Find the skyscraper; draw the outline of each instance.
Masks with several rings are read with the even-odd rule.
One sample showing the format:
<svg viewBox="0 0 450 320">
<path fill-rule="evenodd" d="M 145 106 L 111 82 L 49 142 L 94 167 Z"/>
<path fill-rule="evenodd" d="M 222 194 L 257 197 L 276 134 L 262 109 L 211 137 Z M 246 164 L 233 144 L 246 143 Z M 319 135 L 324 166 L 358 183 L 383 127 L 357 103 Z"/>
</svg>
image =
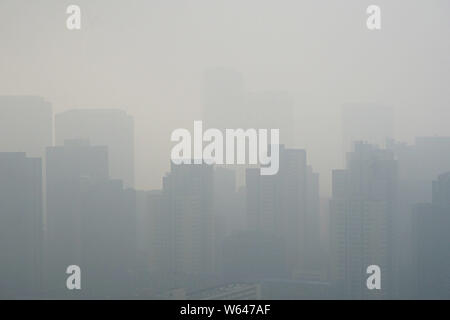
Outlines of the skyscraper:
<svg viewBox="0 0 450 320">
<path fill-rule="evenodd" d="M 136 237 L 135 196 L 134 191 L 124 190 L 120 180 L 110 180 L 108 174 L 108 155 L 106 146 L 91 146 L 87 141 L 67 140 L 64 146 L 51 147 L 47 149 L 47 207 L 48 235 L 46 240 L 48 255 L 47 275 L 50 295 L 74 297 L 81 295 L 85 297 L 100 298 L 127 296 L 131 288 L 135 258 Z M 70 265 L 78 265 L 82 271 L 83 290 L 79 292 L 65 290 L 66 268 Z"/>
<path fill-rule="evenodd" d="M 412 298 L 416 288 L 412 285 L 416 282 L 410 280 L 416 278 L 416 271 L 412 269 L 415 264 L 413 260 L 415 253 L 413 234 L 411 232 L 413 228 L 413 216 L 411 212 L 418 209 L 414 207 L 419 203 L 426 203 L 430 204 L 432 201 L 432 190 L 431 185 L 441 173 L 450 171 L 450 137 L 442 136 L 430 136 L 428 137 L 416 137 L 415 143 L 410 145 L 393 141 L 390 141 L 388 146 L 394 153 L 398 163 L 398 213 L 396 216 L 395 230 L 394 234 L 396 246 L 396 251 L 395 255 L 398 265 L 398 275 L 400 282 L 400 294 L 402 298 Z"/>
<path fill-rule="evenodd" d="M 306 257 L 303 264 L 305 271 L 316 271 L 323 268 L 320 263 L 322 248 L 320 233 L 320 206 L 319 183 L 319 174 L 313 171 L 313 167 L 308 165 L 306 175 L 306 212 L 305 223 L 306 227 L 305 230 L 306 243 L 304 256 Z"/>
<path fill-rule="evenodd" d="M 168 253 L 170 257 L 168 264 L 168 271 L 172 274 L 173 285 L 177 287 L 188 287 L 200 284 L 207 285 L 208 279 L 214 273 L 214 221 L 212 201 L 213 197 L 213 167 L 205 164 L 185 165 L 177 165 L 171 164 L 171 171 L 163 178 L 163 195 L 165 199 L 167 214 L 169 218 L 168 225 L 166 229 L 169 234 L 169 244 Z"/>
<path fill-rule="evenodd" d="M 450 227 L 450 173 L 440 174 L 438 179 L 432 182 L 432 192 L 433 195 L 431 204 L 419 204 L 414 207 L 413 214 L 413 260 L 415 268 L 414 276 L 411 280 L 416 284 L 416 294 L 415 298 L 422 299 L 450 299 L 450 237 L 449 233 Z"/>
<path fill-rule="evenodd" d="M 332 279 L 340 289 L 341 297 L 358 299 L 387 298 L 392 294 L 393 279 L 392 252 L 392 218 L 395 212 L 397 173 L 397 165 L 392 152 L 369 144 L 361 143 L 356 143 L 354 151 L 347 154 L 347 166 L 345 170 L 333 170 L 333 189 L 332 198 L 330 202 L 331 238 L 332 257 L 331 262 L 331 273 Z M 376 265 L 381 268 L 382 284 L 381 290 L 368 290 L 366 283 L 367 276 L 366 271 L 369 265 Z"/>
<path fill-rule="evenodd" d="M 42 282 L 43 209 L 42 202 L 42 168 L 41 159 L 26 157 L 25 153 L 0 153 L 0 277 L 0 297 L 10 299 L 33 298 L 40 294 Z"/>
<path fill-rule="evenodd" d="M 126 188 L 130 188 L 134 187 L 134 123 L 133 118 L 124 111 L 115 109 L 81 109 L 60 113 L 55 116 L 55 137 L 56 145 L 64 145 L 64 140 L 82 139 L 89 140 L 92 145 L 102 145 L 108 147 L 109 167 L 109 171 L 111 179 L 118 179 L 122 180 Z"/>
<path fill-rule="evenodd" d="M 245 228 L 245 198 L 242 192 L 236 192 L 236 171 L 231 169 L 216 167 L 214 170 L 214 176 L 213 199 L 214 224 L 215 256 L 216 266 L 219 273 L 222 270 L 223 264 L 228 262 L 223 260 L 223 247 L 225 239 L 234 232 L 242 230 Z"/>
<path fill-rule="evenodd" d="M 162 292 L 173 288 L 172 283 L 169 278 L 168 267 L 170 263 L 169 237 L 170 233 L 170 221 L 167 209 L 167 205 L 165 201 L 161 190 L 154 190 L 150 191 L 136 191 L 137 201 L 137 235 L 138 265 L 139 287 L 151 293 Z"/>
<path fill-rule="evenodd" d="M 306 160 L 306 151 L 298 149 L 287 149 L 280 145 L 280 163 L 279 172 L 272 176 L 261 176 L 260 169 L 247 169 L 246 179 L 247 207 L 247 227 L 251 230 L 256 230 L 281 237 L 285 244 L 288 271 L 292 272 L 305 268 L 307 261 L 307 247 L 312 239 L 308 239 L 308 234 L 319 232 L 311 230 L 316 227 L 311 225 L 307 215 L 308 208 L 313 212 L 313 203 L 309 208 L 308 201 L 317 201 L 318 195 L 317 183 L 311 171 L 309 180 Z M 310 179 L 311 185 L 307 185 Z"/>
</svg>

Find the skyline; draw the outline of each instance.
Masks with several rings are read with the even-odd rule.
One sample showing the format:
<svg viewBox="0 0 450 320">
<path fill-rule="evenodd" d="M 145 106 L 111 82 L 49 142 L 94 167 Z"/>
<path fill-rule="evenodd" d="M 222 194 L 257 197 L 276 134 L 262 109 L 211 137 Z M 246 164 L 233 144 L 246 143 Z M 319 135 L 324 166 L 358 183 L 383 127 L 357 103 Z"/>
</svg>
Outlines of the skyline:
<svg viewBox="0 0 450 320">
<path fill-rule="evenodd" d="M 64 145 L 64 141 L 79 140 L 85 140 L 94 146 L 110 146 L 115 144 L 117 150 L 118 144 L 111 137 L 107 138 L 107 130 L 114 134 L 114 126 L 107 129 L 100 126 L 109 123 L 116 125 L 123 115 L 131 125 L 126 130 L 128 136 L 136 136 L 133 116 L 127 113 L 125 109 L 105 108 L 86 108 L 70 109 L 60 113 L 54 113 L 52 102 L 42 96 L 24 95 L 0 95 L 0 102 L 4 112 L 9 112 L 9 116 L 18 115 L 20 111 L 33 109 L 12 108 L 7 106 L 27 107 L 27 103 L 41 101 L 43 108 L 36 108 L 35 118 L 39 117 L 47 122 L 47 128 L 39 126 L 38 134 L 46 132 L 47 136 L 40 142 L 33 142 L 32 136 L 23 136 L 21 144 L 36 145 L 40 148 L 33 147 L 26 155 L 41 158 L 40 154 L 44 155 L 46 147 Z M 338 152 L 343 158 L 344 164 L 348 152 L 353 151 L 354 145 L 360 142 L 372 144 L 381 147 L 410 147 L 424 145 L 427 140 L 446 141 L 450 139 L 450 135 L 417 135 L 412 137 L 412 143 L 395 139 L 393 132 L 394 107 L 371 103 L 351 103 L 342 105 L 340 117 L 336 121 L 347 125 L 346 130 L 341 132 L 339 151 Z M 118 167 L 123 165 L 114 160 L 116 169 L 112 176 L 122 181 L 125 179 L 131 182 L 125 183 L 126 186 L 139 190 L 155 190 L 160 189 L 162 185 L 148 188 L 138 188 L 132 182 L 139 174 L 130 172 L 120 174 L 118 171 L 127 169 Z M 2 151 L 22 152 L 27 147 L 13 147 L 8 137 L 12 122 L 1 125 L 4 132 L 2 146 Z M 336 169 L 345 169 L 345 166 L 337 166 L 342 160 L 337 160 L 335 166 L 331 168 L 329 172 L 319 172 L 321 185 L 324 181 L 322 175 L 329 176 L 330 180 L 325 182 L 331 189 L 331 172 Z M 125 161 L 131 165 L 137 162 L 132 146 L 126 153 L 115 151 L 115 158 L 123 157 L 130 153 L 130 158 Z M 242 126 L 226 129 L 234 130 L 235 138 L 239 137 L 237 129 L 255 129 L 255 127 L 246 127 L 244 121 Z M 320 195 L 323 199 L 331 196 L 331 190 L 320 188 Z M 32 123 L 22 124 L 20 117 L 15 117 L 15 127 L 25 126 L 32 127 Z M 241 167 L 244 171 L 250 164 L 234 164 L 238 176 Z M 172 162 L 170 148 L 166 159 L 169 167 Z M 176 145 L 169 135 L 168 140 L 171 149 Z M 244 185 L 245 181 L 238 177 L 237 187 Z M 281 140 L 278 145 L 292 147 L 292 144 L 285 144 L 285 140 Z M 131 144 L 140 138 L 136 137 L 133 139 L 127 138 L 127 143 Z M 193 128 L 195 133 L 195 119 L 187 128 Z M 373 122 L 364 118 L 369 115 L 373 116 Z M 181 130 L 185 131 L 190 129 L 173 128 L 174 132 Z M 192 137 L 191 146 L 195 145 L 196 137 Z M 186 136 L 178 146 L 185 145 Z M 162 182 L 162 177 L 169 171 L 164 171 L 160 177 Z M 203 130 L 211 129 L 216 130 L 216 128 L 204 127 Z M 45 110 L 45 116 L 38 113 Z M 227 167 L 229 163 L 218 164 Z M 202 141 L 203 148 L 208 144 Z M 357 119 L 359 127 L 354 126 Z M 245 145 L 246 151 L 251 144 Z M 225 137 L 225 128 L 221 130 Z M 223 143 L 225 155 L 226 143 Z M 377 120 L 381 125 L 377 127 Z M 126 148 L 124 143 L 121 148 Z M 303 148 L 295 148 L 307 151 Z M 279 129 L 281 134 L 283 129 Z"/>
<path fill-rule="evenodd" d="M 191 164 L 171 162 L 171 169 L 162 178 L 163 189 L 146 191 L 132 188 L 111 175 L 109 163 L 120 163 L 119 158 L 134 158 L 120 153 L 109 153 L 108 146 L 90 143 L 89 138 L 99 136 L 97 132 L 108 132 L 115 127 L 109 116 L 125 113 L 109 110 L 109 112 L 88 112 L 80 125 L 86 130 L 91 122 L 101 124 L 81 139 L 74 136 L 63 143 L 47 147 L 44 158 L 29 158 L 24 151 L 42 149 L 40 136 L 45 137 L 53 129 L 41 127 L 49 124 L 46 116 L 33 117 L 36 121 L 31 127 L 41 128 L 37 136 L 26 135 L 18 147 L 23 152 L 0 152 L 2 182 L 0 186 L 6 205 L 0 209 L 5 226 L 1 236 L 7 236 L 5 254 L 12 243 L 10 230 L 19 230 L 20 224 L 13 224 L 22 218 L 30 234 L 19 241 L 22 254 L 8 259 L 2 275 L 8 274 L 10 265 L 26 257 L 33 260 L 34 269 L 20 269 L 21 275 L 28 274 L 21 286 L 33 279 L 35 284 L 26 291 L 29 296 L 78 298 L 119 297 L 142 295 L 154 299 L 164 298 L 178 287 L 189 295 L 213 286 L 255 282 L 259 286 L 278 286 L 282 283 L 265 282 L 274 277 L 280 281 L 319 281 L 320 286 L 312 288 L 311 295 L 295 291 L 291 297 L 303 294 L 324 298 L 379 299 L 422 297 L 434 296 L 430 290 L 430 283 L 414 259 L 418 260 L 435 273 L 434 281 L 442 281 L 435 297 L 447 297 L 446 270 L 435 266 L 441 257 L 425 255 L 421 242 L 429 246 L 438 245 L 443 258 L 447 260 L 445 226 L 448 222 L 448 175 L 450 171 L 450 137 L 419 137 L 413 146 L 391 140 L 383 147 L 355 140 L 354 147 L 347 155 L 345 169 L 333 169 L 333 193 L 328 208 L 321 202 L 319 190 L 319 175 L 307 157 L 307 150 L 292 148 L 280 145 L 279 171 L 270 176 L 260 175 L 261 168 L 235 165 L 227 168 L 204 162 Z M 2 97 L 0 108 L 4 120 L 15 119 L 13 126 L 27 120 L 27 112 L 37 107 L 38 114 L 48 114 L 49 108 L 40 108 L 43 99 L 38 97 Z M 64 275 L 60 272 L 73 261 L 79 261 L 82 269 L 87 270 L 88 291 L 72 295 L 64 290 Z M 385 284 L 379 293 L 365 292 L 365 275 L 358 273 L 365 268 L 383 273 Z M 436 225 L 439 220 L 443 225 L 436 236 L 425 242 L 430 226 Z M 4 106 L 12 101 L 17 105 L 26 104 L 12 115 Z M 240 169 L 245 171 L 245 185 L 239 186 L 237 181 Z M 128 151 L 133 143 L 129 138 L 121 148 Z M 26 203 L 12 194 L 23 191 Z M 130 136 L 129 131 L 116 132 L 119 138 Z M 416 287 L 411 279 L 415 274 L 420 278 Z M 117 282 L 105 285 L 112 276 Z M 31 190 L 25 185 L 26 179 L 30 179 Z M 102 268 L 95 262 L 102 256 Z M 15 281 L 5 287 L 15 288 Z M 8 141 L 16 140 L 16 136 L 9 136 Z M 108 260 L 116 265 L 109 269 Z M 417 292 L 421 287 L 429 293 Z"/>
<path fill-rule="evenodd" d="M 281 6 L 268 1 L 240 3 L 236 1 L 194 2 L 177 1 L 171 4 L 136 0 L 133 5 L 125 5 L 119 1 L 78 1 L 86 18 L 82 30 L 70 32 L 65 27 L 67 1 L 46 1 L 42 4 L 4 0 L 0 4 L 0 37 L 3 41 L 1 89 L 0 94 L 27 94 L 42 95 L 52 102 L 55 114 L 76 108 L 122 108 L 136 119 L 136 170 L 141 174 L 135 179 L 139 189 L 160 188 L 160 176 L 170 167 L 164 156 L 171 150 L 167 137 L 174 128 L 186 127 L 204 114 L 205 97 L 204 70 L 221 67 L 241 72 L 246 92 L 286 92 L 294 100 L 295 140 L 292 146 L 309 150 L 309 156 L 321 173 L 322 194 L 331 195 L 331 171 L 336 165 L 343 166 L 343 157 L 338 154 L 341 147 L 340 109 L 343 104 L 360 101 L 388 105 L 394 107 L 394 135 L 398 140 L 412 143 L 415 136 L 450 135 L 445 119 L 450 101 L 445 86 L 450 80 L 448 53 L 450 41 L 440 33 L 450 27 L 445 15 L 450 6 L 446 0 L 427 3 L 419 1 L 378 1 L 383 10 L 383 29 L 372 33 L 365 26 L 367 1 L 347 1 L 345 6 L 329 3 L 285 1 Z"/>
<path fill-rule="evenodd" d="M 225 300 L 269 300 L 264 312 L 270 313 L 271 300 L 391 300 L 450 299 L 450 90 L 449 0 L 352 0 L 340 1 L 294 0 L 131 0 L 41 0 L 0 0 L 0 299 Z M 187 307 L 176 310 L 182 315 L 200 313 L 218 316 L 220 309 L 182 303 Z"/>
</svg>

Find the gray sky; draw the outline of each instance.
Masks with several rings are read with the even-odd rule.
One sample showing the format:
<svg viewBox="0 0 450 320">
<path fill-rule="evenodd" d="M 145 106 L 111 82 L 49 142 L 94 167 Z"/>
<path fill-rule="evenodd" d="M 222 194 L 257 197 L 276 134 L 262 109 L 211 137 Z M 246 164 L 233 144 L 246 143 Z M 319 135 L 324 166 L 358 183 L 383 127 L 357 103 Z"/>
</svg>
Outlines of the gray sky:
<svg viewBox="0 0 450 320">
<path fill-rule="evenodd" d="M 0 94 L 30 94 L 41 95 L 53 103 L 55 112 L 76 108 L 123 108 L 136 118 L 136 182 L 138 188 L 159 188 L 163 174 L 169 167 L 171 131 L 179 127 L 192 128 L 192 120 L 201 118 L 203 103 L 203 72 L 210 67 L 230 67 L 242 73 L 249 91 L 288 91 L 295 100 L 297 146 L 307 149 L 309 161 L 321 175 L 322 191 L 329 192 L 330 169 L 342 166 L 341 151 L 340 105 L 350 102 L 367 101 L 391 105 L 396 109 L 395 138 L 411 142 L 416 135 L 450 135 L 449 117 L 450 49 L 449 26 L 450 2 L 446 0 L 411 1 L 351 0 L 340 1 L 258 0 L 176 0 L 83 1 L 41 0 L 0 0 Z M 67 31 L 65 24 L 67 16 L 65 10 L 68 4 L 78 4 L 82 10 L 82 31 Z M 382 31 L 371 32 L 366 29 L 366 7 L 371 4 L 380 5 L 382 10 Z"/>
</svg>

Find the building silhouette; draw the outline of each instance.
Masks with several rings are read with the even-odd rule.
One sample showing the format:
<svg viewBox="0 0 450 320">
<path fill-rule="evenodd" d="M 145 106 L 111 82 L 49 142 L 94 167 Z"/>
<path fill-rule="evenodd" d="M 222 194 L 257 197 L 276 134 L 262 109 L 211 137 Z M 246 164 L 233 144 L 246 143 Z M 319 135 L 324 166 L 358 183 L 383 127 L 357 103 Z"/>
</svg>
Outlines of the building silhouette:
<svg viewBox="0 0 450 320">
<path fill-rule="evenodd" d="M 393 141 L 389 141 L 388 146 L 394 153 L 398 163 L 398 214 L 396 215 L 394 239 L 395 249 L 395 254 L 398 272 L 397 276 L 399 280 L 399 290 L 398 295 L 402 298 L 413 298 L 416 291 L 416 272 L 413 267 L 415 263 L 413 260 L 415 253 L 414 243 L 415 243 L 412 232 L 413 228 L 413 216 L 410 214 L 418 203 L 432 203 L 432 190 L 431 186 L 433 182 L 441 173 L 450 171 L 450 137 L 442 136 L 416 137 L 414 144 L 409 144 Z"/>
<path fill-rule="evenodd" d="M 55 119 L 55 139 L 56 145 L 63 145 L 65 140 L 83 139 L 88 140 L 94 145 L 103 145 L 108 147 L 109 165 L 109 171 L 111 179 L 117 179 L 122 180 L 126 188 L 134 188 L 134 119 L 124 111 L 116 109 L 78 109 L 56 114 Z"/>
<path fill-rule="evenodd" d="M 106 146 L 91 146 L 88 141 L 78 140 L 67 140 L 63 146 L 51 147 L 47 149 L 47 214 L 48 230 L 46 242 L 48 258 L 47 270 L 48 292 L 50 296 L 75 298 L 79 297 L 100 298 L 115 298 L 129 296 L 133 285 L 136 248 L 136 222 L 135 193 L 131 190 L 124 190 L 121 181 L 108 179 L 108 152 Z M 67 291 L 65 269 L 70 265 L 77 265 L 81 268 L 83 276 L 82 291 Z"/>
<path fill-rule="evenodd" d="M 43 207 L 42 202 L 42 164 L 40 158 L 29 158 L 23 153 L 0 153 L 0 287 L 0 297 L 4 299 L 23 299 L 36 298 L 41 293 L 42 285 Z"/>
<path fill-rule="evenodd" d="M 279 172 L 271 176 L 262 176 L 259 169 L 247 169 L 246 179 L 247 211 L 247 229 L 274 235 L 282 238 L 286 254 L 288 274 L 307 268 L 310 261 L 308 255 L 308 248 L 314 240 L 308 237 L 319 233 L 317 221 L 318 217 L 318 182 L 317 175 L 312 173 L 306 162 L 306 151 L 298 149 L 288 149 L 281 145 L 279 159 Z"/>
<path fill-rule="evenodd" d="M 205 128 L 216 128 L 222 131 L 225 136 L 225 129 L 279 129 L 279 139 L 278 143 L 291 146 L 295 143 L 295 129 L 294 100 L 288 93 L 284 92 L 265 91 L 261 92 L 251 92 L 246 89 L 244 79 L 241 73 L 235 70 L 227 68 L 214 68 L 206 71 L 204 78 L 204 103 L 203 116 L 205 124 Z M 228 165 L 227 168 L 235 169 L 237 185 L 242 187 L 245 183 L 245 170 L 252 166 L 232 165 Z M 226 150 L 224 150 L 224 156 L 226 156 Z"/>
<path fill-rule="evenodd" d="M 415 285 L 416 299 L 450 299 L 450 237 L 449 233 L 450 227 L 450 173 L 440 174 L 437 180 L 433 181 L 432 188 L 432 202 L 427 204 L 419 204 L 414 207 L 413 214 L 413 235 L 414 251 L 413 258 L 415 269 L 414 277 L 411 279 Z"/>
<path fill-rule="evenodd" d="M 213 166 L 203 164 L 183 165 L 175 165 L 171 163 L 171 170 L 163 179 L 163 194 L 168 225 L 162 227 L 167 230 L 168 244 L 165 254 L 169 256 L 167 268 L 173 287 L 184 287 L 192 289 L 208 286 L 209 281 L 214 277 L 214 241 L 213 188 Z"/>
<path fill-rule="evenodd" d="M 396 202 L 397 165 L 392 152 L 366 143 L 355 143 L 354 151 L 347 154 L 347 165 L 345 170 L 333 170 L 332 193 L 332 198 L 330 202 L 331 240 L 331 279 L 338 286 L 341 298 L 362 299 L 391 298 L 393 284 L 392 223 Z M 369 265 L 378 265 L 381 269 L 383 282 L 381 290 L 368 290 L 366 284 L 367 275 L 366 270 Z"/>
<path fill-rule="evenodd" d="M 140 256 L 145 260 L 146 268 L 153 269 L 159 269 L 156 267 L 162 263 L 160 250 L 164 250 L 166 232 L 163 227 L 168 224 L 165 220 L 165 208 L 163 202 L 162 190 L 152 190 L 150 191 L 136 191 L 137 203 L 137 248 Z M 165 266 L 161 265 L 161 270 Z"/>
<path fill-rule="evenodd" d="M 137 243 L 138 283 L 138 289 L 145 290 L 146 294 L 154 294 L 168 290 L 172 288 L 172 284 L 168 270 L 171 261 L 170 250 L 170 229 L 169 216 L 167 213 L 167 205 L 162 190 L 141 191 L 136 191 L 137 205 Z"/>
<path fill-rule="evenodd" d="M 245 230 L 245 195 L 242 189 L 237 191 L 236 186 L 236 171 L 232 169 L 217 167 L 214 170 L 213 202 L 215 246 L 214 248 L 215 256 L 215 261 L 216 271 L 221 274 L 224 264 L 228 262 L 223 258 L 223 248 L 225 239 L 235 232 Z"/>
</svg>

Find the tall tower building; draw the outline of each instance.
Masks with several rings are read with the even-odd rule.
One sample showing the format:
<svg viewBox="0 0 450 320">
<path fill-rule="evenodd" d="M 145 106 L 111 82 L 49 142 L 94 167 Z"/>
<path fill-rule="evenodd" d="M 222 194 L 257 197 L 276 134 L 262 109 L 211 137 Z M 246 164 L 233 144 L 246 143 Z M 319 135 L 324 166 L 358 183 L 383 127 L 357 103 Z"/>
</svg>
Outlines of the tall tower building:
<svg viewBox="0 0 450 320">
<path fill-rule="evenodd" d="M 243 193 L 236 190 L 236 174 L 235 170 L 217 167 L 214 170 L 213 207 L 215 225 L 214 229 L 215 251 L 215 258 L 217 269 L 219 272 L 223 270 L 223 265 L 227 263 L 223 258 L 223 248 L 226 238 L 230 236 L 237 231 L 243 230 L 245 227 L 245 197 Z"/>
<path fill-rule="evenodd" d="M 279 129 L 280 137 L 279 143 L 284 145 L 291 146 L 295 143 L 294 114 L 294 100 L 287 92 L 247 92 L 242 74 L 232 69 L 220 68 L 208 70 L 205 74 L 204 82 L 205 82 L 204 120 L 206 124 L 204 128 L 216 128 L 220 130 L 225 134 L 225 129 Z M 245 179 L 245 171 L 248 166 L 236 166 L 231 165 L 226 166 L 237 171 L 237 186 L 243 186 Z"/>
<path fill-rule="evenodd" d="M 131 288 L 136 246 L 136 220 L 135 195 L 133 191 L 123 189 L 121 180 L 110 180 L 108 174 L 108 155 L 106 146 L 91 146 L 87 141 L 77 140 L 67 140 L 64 146 L 47 148 L 47 222 L 48 230 L 46 242 L 48 255 L 47 270 L 49 293 L 52 297 L 75 297 L 80 296 L 92 298 L 121 297 L 126 296 Z M 70 265 L 80 266 L 83 276 L 83 290 L 67 291 L 65 269 Z"/>
<path fill-rule="evenodd" d="M 171 171 L 163 178 L 163 195 L 169 220 L 167 228 L 169 235 L 169 244 L 168 253 L 170 257 L 167 268 L 176 287 L 194 287 L 201 283 L 205 284 L 214 271 L 214 221 L 212 201 L 213 197 L 213 167 L 205 164 L 185 165 L 171 165 Z"/>
<path fill-rule="evenodd" d="M 280 162 L 279 171 L 276 175 L 268 176 L 262 176 L 259 169 L 247 169 L 246 179 L 247 209 L 247 225 L 248 229 L 262 232 L 282 237 L 285 245 L 288 271 L 293 272 L 305 268 L 308 259 L 307 254 L 308 236 L 312 230 L 307 230 L 313 227 L 308 219 L 308 210 L 314 210 L 312 204 L 313 198 L 318 198 L 314 193 L 319 191 L 314 184 L 308 185 L 308 168 L 306 162 L 306 151 L 298 149 L 287 149 L 280 145 Z M 311 200 L 311 208 L 307 203 Z M 316 179 L 311 176 L 311 182 Z"/>
<path fill-rule="evenodd" d="M 387 298 L 391 296 L 393 283 L 392 256 L 392 218 L 395 211 L 397 172 L 397 164 L 391 152 L 369 144 L 357 143 L 354 151 L 347 154 L 347 166 L 345 170 L 334 170 L 332 184 L 333 188 L 332 198 L 330 202 L 330 221 L 332 257 L 331 262 L 331 270 L 332 280 L 339 286 L 342 297 L 356 299 Z M 366 283 L 367 277 L 366 270 L 369 265 L 376 265 L 381 268 L 382 284 L 381 290 L 368 290 Z"/>
<path fill-rule="evenodd" d="M 170 229 L 169 216 L 166 209 L 167 207 L 161 190 L 152 190 L 150 191 L 136 191 L 137 202 L 136 206 L 137 222 L 137 259 L 139 274 L 138 284 L 140 288 L 145 288 L 149 289 L 153 292 L 164 292 L 173 288 L 168 269 L 170 262 L 170 249 L 169 240 Z"/>
<path fill-rule="evenodd" d="M 0 297 L 4 299 L 21 299 L 36 298 L 41 293 L 42 277 L 43 214 L 42 197 L 42 169 L 41 158 L 27 158 L 25 153 L 0 153 L 0 277 Z"/>
<path fill-rule="evenodd" d="M 412 232 L 413 228 L 413 219 L 412 210 L 418 210 L 415 206 L 420 203 L 428 205 L 431 205 L 433 195 L 431 186 L 440 174 L 450 171 L 450 137 L 442 136 L 431 136 L 427 137 L 416 137 L 415 143 L 410 145 L 393 141 L 389 142 L 389 147 L 394 153 L 398 163 L 398 174 L 399 178 L 398 187 L 398 213 L 396 216 L 395 231 L 395 235 L 396 250 L 395 257 L 398 261 L 398 275 L 400 283 L 400 298 L 410 299 L 416 288 L 415 281 L 410 280 L 416 278 L 416 272 L 413 267 L 415 263 L 413 260 L 415 254 L 414 241 Z"/>
<path fill-rule="evenodd" d="M 416 285 L 416 299 L 450 299 L 450 237 L 449 233 L 450 227 L 450 172 L 439 175 L 438 179 L 432 182 L 432 203 L 415 205 L 413 212 L 413 245 L 415 273 L 413 279 Z"/>
<path fill-rule="evenodd" d="M 64 141 L 78 139 L 88 140 L 93 145 L 100 145 L 107 146 L 109 159 L 109 172 L 112 179 L 117 179 L 122 180 L 126 188 L 134 188 L 134 119 L 124 111 L 113 109 L 81 109 L 79 110 L 72 110 L 55 115 L 55 135 L 56 145 L 64 145 Z"/>
</svg>

